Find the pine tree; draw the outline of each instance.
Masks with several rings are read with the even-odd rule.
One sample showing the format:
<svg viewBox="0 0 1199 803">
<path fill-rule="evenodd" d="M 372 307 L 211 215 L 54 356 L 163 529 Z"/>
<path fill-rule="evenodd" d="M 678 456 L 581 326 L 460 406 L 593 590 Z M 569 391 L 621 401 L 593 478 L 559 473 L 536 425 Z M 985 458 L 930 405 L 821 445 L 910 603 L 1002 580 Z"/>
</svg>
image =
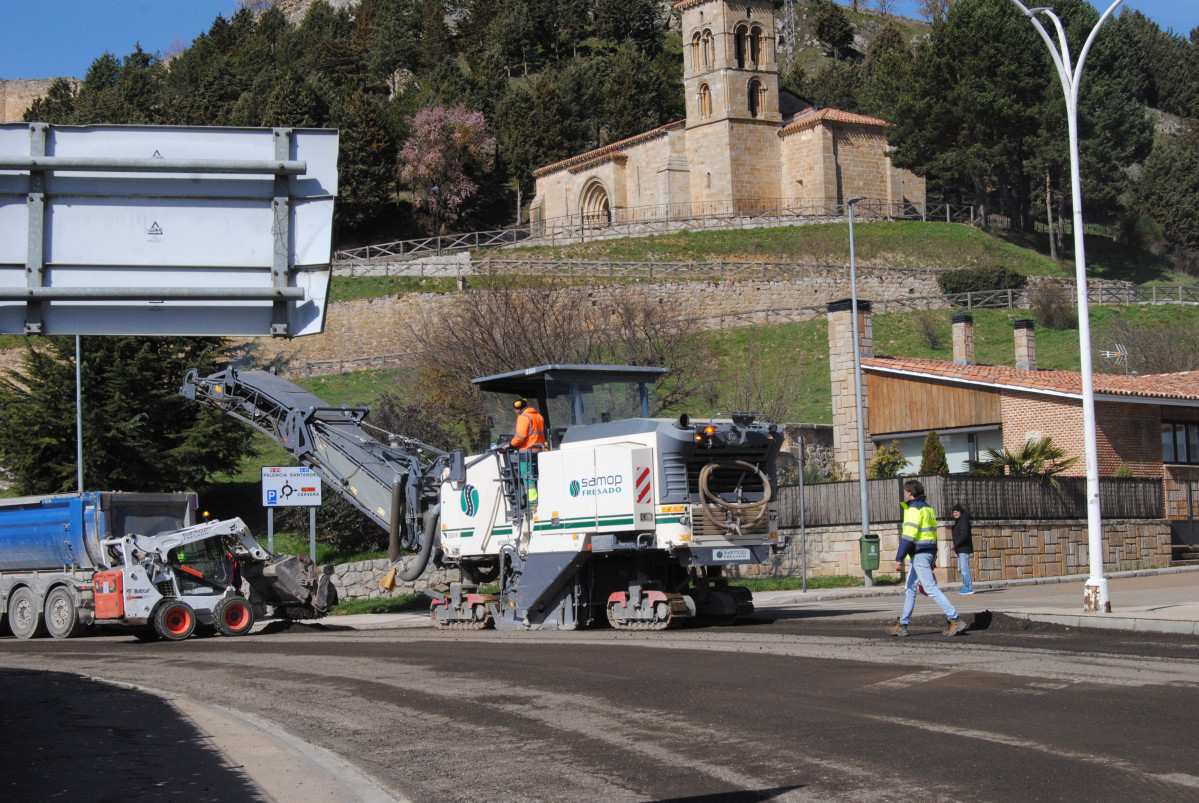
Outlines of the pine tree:
<svg viewBox="0 0 1199 803">
<path fill-rule="evenodd" d="M 944 446 L 935 430 L 930 430 L 927 436 L 922 450 L 919 474 L 923 475 L 932 474 L 949 474 Z"/>
<path fill-rule="evenodd" d="M 83 438 L 86 488 L 90 490 L 157 491 L 195 490 L 216 472 L 232 467 L 249 450 L 250 430 L 218 412 L 182 398 L 178 392 L 187 369 L 196 368 L 202 376 L 215 371 L 223 356 L 221 341 L 210 338 L 180 338 L 86 337 L 82 339 Z M 0 379 L 0 462 L 13 477 L 19 491 L 26 494 L 62 492 L 76 489 L 76 460 L 74 339 L 50 338 L 33 344 L 23 357 L 21 368 Z"/>
</svg>

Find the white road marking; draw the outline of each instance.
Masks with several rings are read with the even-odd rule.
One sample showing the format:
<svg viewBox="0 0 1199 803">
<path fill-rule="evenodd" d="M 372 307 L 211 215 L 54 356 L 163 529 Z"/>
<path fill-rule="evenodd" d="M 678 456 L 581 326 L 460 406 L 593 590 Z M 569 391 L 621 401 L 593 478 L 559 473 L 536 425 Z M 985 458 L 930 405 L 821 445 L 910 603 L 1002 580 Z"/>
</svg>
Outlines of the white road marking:
<svg viewBox="0 0 1199 803">
<path fill-rule="evenodd" d="M 1128 761 L 1112 755 L 1097 755 L 1069 750 L 1057 745 L 1046 744 L 1023 738 L 992 732 L 940 724 L 906 718 L 863 714 L 867 718 L 899 726 L 909 727 L 956 737 L 979 740 L 1022 749 L 1034 750 L 1058 758 L 1063 758 L 1138 775 L 1148 779 L 1199 789 L 1199 777 L 1183 773 L 1158 774 L 1146 771 Z"/>
<path fill-rule="evenodd" d="M 879 690 L 902 689 L 916 684 L 930 682 L 951 675 L 951 671 L 933 670 L 927 670 L 919 672 L 903 675 L 864 686 L 866 690 Z"/>
</svg>

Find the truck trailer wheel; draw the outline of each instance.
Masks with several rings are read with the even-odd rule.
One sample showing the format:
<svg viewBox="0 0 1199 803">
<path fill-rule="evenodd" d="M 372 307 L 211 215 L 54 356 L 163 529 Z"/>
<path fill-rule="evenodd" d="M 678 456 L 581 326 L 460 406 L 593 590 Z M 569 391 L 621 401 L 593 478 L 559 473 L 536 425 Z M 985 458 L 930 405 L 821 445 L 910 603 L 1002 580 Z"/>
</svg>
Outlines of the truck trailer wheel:
<svg viewBox="0 0 1199 803">
<path fill-rule="evenodd" d="M 249 603 L 243 598 L 237 597 L 226 597 L 218 602 L 213 611 L 213 622 L 219 632 L 227 636 L 238 636 L 246 634 L 252 629 L 255 619 L 253 610 Z"/>
<path fill-rule="evenodd" d="M 169 640 L 182 640 L 188 638 L 195 629 L 196 617 L 193 609 L 185 602 L 177 600 L 162 603 L 154 615 L 154 626 L 157 633 L 163 638 Z"/>
<path fill-rule="evenodd" d="M 79 635 L 85 627 L 80 622 L 75 603 L 74 596 L 68 588 L 60 586 L 51 591 L 47 596 L 44 607 L 45 626 L 51 636 L 55 638 L 69 638 Z"/>
<path fill-rule="evenodd" d="M 23 587 L 16 590 L 10 599 L 9 606 L 9 624 L 15 636 L 22 639 L 28 639 L 44 635 L 46 631 L 44 625 L 41 606 L 36 593 L 28 587 Z"/>
</svg>

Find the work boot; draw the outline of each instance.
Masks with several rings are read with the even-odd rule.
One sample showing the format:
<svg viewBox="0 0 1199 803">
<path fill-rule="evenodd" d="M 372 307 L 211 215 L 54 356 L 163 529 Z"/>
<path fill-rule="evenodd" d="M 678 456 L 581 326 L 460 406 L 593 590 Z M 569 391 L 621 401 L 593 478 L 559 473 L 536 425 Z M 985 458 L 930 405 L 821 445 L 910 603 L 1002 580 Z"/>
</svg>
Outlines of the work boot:
<svg viewBox="0 0 1199 803">
<path fill-rule="evenodd" d="M 907 626 L 903 624 L 898 620 L 886 631 L 891 635 L 899 637 L 906 637 L 908 634 Z"/>
<path fill-rule="evenodd" d="M 948 628 L 943 634 L 948 637 L 960 635 L 967 631 L 968 625 L 962 617 L 960 617 L 952 620 L 948 620 Z"/>
</svg>

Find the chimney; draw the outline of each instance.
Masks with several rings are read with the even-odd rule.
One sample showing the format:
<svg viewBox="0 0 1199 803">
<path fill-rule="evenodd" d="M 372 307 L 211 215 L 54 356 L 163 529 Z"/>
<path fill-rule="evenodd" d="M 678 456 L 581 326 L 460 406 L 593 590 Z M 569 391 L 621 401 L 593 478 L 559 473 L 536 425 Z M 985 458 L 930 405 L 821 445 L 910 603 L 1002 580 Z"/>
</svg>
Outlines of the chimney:
<svg viewBox="0 0 1199 803">
<path fill-rule="evenodd" d="M 1016 369 L 1037 371 L 1035 341 L 1035 322 L 1029 319 L 1021 319 L 1013 322 L 1015 345 Z"/>
<path fill-rule="evenodd" d="M 971 313 L 955 313 L 952 318 L 953 362 L 959 365 L 975 365 L 973 323 L 973 319 Z"/>
<path fill-rule="evenodd" d="M 853 347 L 853 316 L 851 299 L 828 302 L 828 325 L 829 359 L 833 421 L 833 458 L 842 464 L 851 478 L 858 478 L 857 426 L 857 413 L 855 389 L 855 363 Z M 871 302 L 858 299 L 858 324 L 860 355 L 866 359 L 873 356 L 872 339 Z M 868 397 L 866 375 L 863 373 L 863 411 L 868 420 Z M 873 456 L 874 445 L 870 440 L 867 425 L 866 454 L 868 460 Z"/>
</svg>

